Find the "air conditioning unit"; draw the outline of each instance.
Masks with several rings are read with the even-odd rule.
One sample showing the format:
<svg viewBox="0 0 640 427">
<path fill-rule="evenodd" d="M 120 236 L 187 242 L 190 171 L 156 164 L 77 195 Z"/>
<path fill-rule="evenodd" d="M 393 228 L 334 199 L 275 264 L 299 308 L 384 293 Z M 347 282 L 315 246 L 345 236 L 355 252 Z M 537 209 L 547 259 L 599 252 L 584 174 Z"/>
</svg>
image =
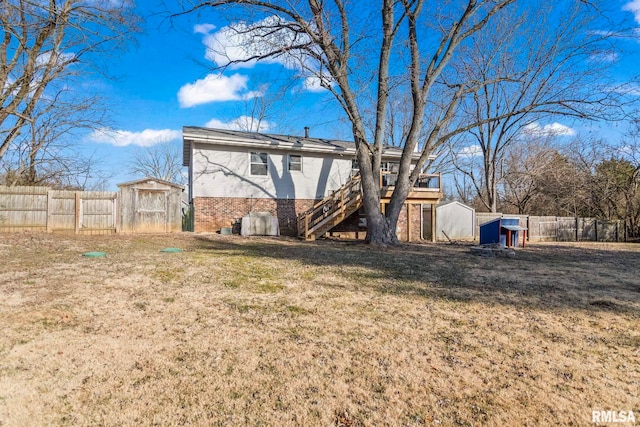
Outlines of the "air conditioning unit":
<svg viewBox="0 0 640 427">
<path fill-rule="evenodd" d="M 242 218 L 241 227 L 241 235 L 246 236 L 258 235 L 271 236 L 279 236 L 280 234 L 278 219 L 270 213 L 266 212 L 252 212 Z"/>
</svg>

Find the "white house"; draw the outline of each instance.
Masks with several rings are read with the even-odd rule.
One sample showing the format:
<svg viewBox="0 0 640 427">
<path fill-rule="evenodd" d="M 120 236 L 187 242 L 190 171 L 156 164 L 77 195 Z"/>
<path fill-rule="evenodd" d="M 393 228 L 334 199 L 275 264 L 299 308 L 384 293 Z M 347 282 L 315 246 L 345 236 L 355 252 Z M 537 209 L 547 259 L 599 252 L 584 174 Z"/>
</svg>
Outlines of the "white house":
<svg viewBox="0 0 640 427">
<path fill-rule="evenodd" d="M 341 191 L 357 172 L 355 145 L 351 142 L 309 137 L 307 128 L 304 137 L 192 127 L 183 127 L 183 164 L 189 168 L 189 198 L 194 208 L 194 231 L 216 231 L 236 225 L 242 217 L 252 212 L 269 212 L 278 218 L 282 233 L 294 235 L 300 232 L 299 216 L 325 198 Z M 381 185 L 387 189 L 393 180 L 393 171 L 401 155 L 401 150 L 396 148 L 386 148 L 383 154 L 383 169 L 386 182 Z M 429 203 L 436 203 L 441 196 L 439 176 L 436 183 L 435 176 L 430 175 L 431 184 L 424 185 Z M 358 227 L 356 211 L 359 207 L 355 199 L 351 221 Z M 346 216 L 332 222 L 333 226 L 346 221 Z M 323 233 L 333 227 L 325 221 Z M 327 207 L 322 214 L 327 217 Z M 407 223 L 405 233 L 411 227 Z M 418 210 L 417 219 L 421 216 Z"/>
</svg>

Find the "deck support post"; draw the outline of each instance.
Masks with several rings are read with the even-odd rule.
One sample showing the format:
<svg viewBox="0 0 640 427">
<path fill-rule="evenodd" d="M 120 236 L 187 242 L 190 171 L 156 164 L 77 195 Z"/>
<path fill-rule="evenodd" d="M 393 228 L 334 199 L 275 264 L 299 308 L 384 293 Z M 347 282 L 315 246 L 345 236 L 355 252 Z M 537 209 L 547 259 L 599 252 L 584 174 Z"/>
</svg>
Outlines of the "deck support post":
<svg viewBox="0 0 640 427">
<path fill-rule="evenodd" d="M 434 244 L 436 241 L 437 230 L 436 228 L 437 224 L 436 223 L 436 205 L 432 203 L 431 206 L 431 231 L 432 231 L 431 236 L 431 240 Z"/>
<path fill-rule="evenodd" d="M 411 205 L 410 203 L 406 203 L 407 211 L 407 242 L 411 242 L 412 223 L 411 210 Z"/>
</svg>

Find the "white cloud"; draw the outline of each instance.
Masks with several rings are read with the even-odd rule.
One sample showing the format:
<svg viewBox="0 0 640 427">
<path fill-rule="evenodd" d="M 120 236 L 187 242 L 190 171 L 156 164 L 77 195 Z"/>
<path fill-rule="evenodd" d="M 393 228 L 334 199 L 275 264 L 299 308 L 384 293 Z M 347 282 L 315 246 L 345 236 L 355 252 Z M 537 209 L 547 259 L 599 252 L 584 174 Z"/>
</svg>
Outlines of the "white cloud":
<svg viewBox="0 0 640 427">
<path fill-rule="evenodd" d="M 235 119 L 225 122 L 215 119 L 209 120 L 204 126 L 210 128 L 233 130 L 251 131 L 264 132 L 272 129 L 275 125 L 271 122 L 263 120 L 259 122 L 255 119 L 249 116 L 244 115 Z"/>
<path fill-rule="evenodd" d="M 7 76 L 6 81 L 5 79 L 3 90 L 8 90 L 10 87 L 15 81 L 15 79 L 10 76 Z M 4 93 L 3 95 L 5 95 Z"/>
<path fill-rule="evenodd" d="M 305 91 L 317 93 L 327 90 L 326 88 L 321 85 L 321 81 L 332 86 L 334 85 L 334 81 L 328 76 L 321 76 L 314 75 L 306 77 L 302 85 L 302 87 Z"/>
<path fill-rule="evenodd" d="M 640 0 L 633 0 L 623 5 L 622 10 L 631 12 L 634 16 L 636 22 L 640 24 Z"/>
<path fill-rule="evenodd" d="M 203 24 L 198 24 L 194 26 L 194 33 L 207 35 L 208 34 L 216 28 L 216 26 L 212 24 L 205 23 Z"/>
<path fill-rule="evenodd" d="M 77 56 L 73 53 L 62 53 L 57 55 L 56 61 L 58 66 L 65 65 L 73 61 Z M 47 64 L 50 60 L 52 53 L 51 51 L 40 54 L 36 59 L 36 66 L 43 66 Z"/>
<path fill-rule="evenodd" d="M 283 47 L 289 47 L 300 43 L 301 36 L 286 30 L 273 31 L 283 20 L 276 16 L 270 16 L 251 25 L 244 22 L 237 22 L 222 28 L 214 33 L 207 31 L 202 41 L 206 49 L 205 58 L 220 66 L 230 64 L 231 69 L 244 68 L 252 68 L 257 62 L 251 58 L 266 55 Z M 269 64 L 279 64 L 290 69 L 300 68 L 300 51 L 288 51 L 287 54 L 279 55 L 274 57 L 262 59 L 262 63 Z"/>
<path fill-rule="evenodd" d="M 590 61 L 605 63 L 610 63 L 617 62 L 619 59 L 619 55 L 617 52 L 613 51 L 604 51 L 590 55 Z"/>
<path fill-rule="evenodd" d="M 541 126 L 538 122 L 534 122 L 525 126 L 522 133 L 534 136 L 576 136 L 576 131 L 571 128 L 556 122 L 547 125 Z"/>
<path fill-rule="evenodd" d="M 120 130 L 116 130 L 108 128 L 102 128 L 93 131 L 89 136 L 89 140 L 93 142 L 111 144 L 117 147 L 122 147 L 132 145 L 143 147 L 149 147 L 160 143 L 164 143 L 180 139 L 182 135 L 181 131 L 177 130 L 163 129 L 161 130 L 147 129 L 140 132 L 135 132 Z"/>
<path fill-rule="evenodd" d="M 457 155 L 461 157 L 473 157 L 482 155 L 482 148 L 477 144 L 469 146 L 465 147 L 464 147 L 459 151 Z"/>
<path fill-rule="evenodd" d="M 632 156 L 638 151 L 638 147 L 630 145 L 622 145 L 624 146 L 617 147 L 615 150 L 618 154 L 625 157 Z"/>
<path fill-rule="evenodd" d="M 640 96 L 640 84 L 634 84 L 625 83 L 618 86 L 610 88 L 611 91 L 621 94 L 631 96 Z"/>
<path fill-rule="evenodd" d="M 220 66 L 230 64 L 230 68 L 252 68 L 257 62 L 251 58 L 267 55 L 280 49 L 303 43 L 308 40 L 307 36 L 294 33 L 285 29 L 274 30 L 281 27 L 283 19 L 276 16 L 270 16 L 253 24 L 248 24 L 244 22 L 238 22 L 222 28 L 216 32 L 202 32 L 205 36 L 202 41 L 206 48 L 205 58 Z M 280 55 L 260 60 L 264 63 L 279 64 L 290 69 L 302 69 L 301 61 L 306 60 L 299 50 L 287 50 L 286 54 Z"/>
<path fill-rule="evenodd" d="M 262 96 L 264 94 L 259 91 L 247 91 L 247 86 L 248 76 L 236 74 L 227 77 L 221 74 L 209 74 L 204 79 L 200 79 L 193 83 L 186 84 L 180 88 L 177 95 L 181 107 L 186 108 L 211 102 L 230 101 L 249 99 Z"/>
<path fill-rule="evenodd" d="M 309 39 L 307 35 L 291 31 L 287 25 L 292 27 L 298 24 L 283 19 L 277 16 L 270 16 L 256 23 L 237 22 L 221 28 L 216 31 L 214 26 L 210 24 L 201 24 L 194 27 L 194 32 L 203 34 L 203 43 L 205 47 L 205 58 L 211 61 L 217 66 L 225 66 L 231 69 L 242 69 L 253 68 L 258 62 L 257 58 L 269 56 L 258 60 L 263 64 L 277 64 L 291 70 L 296 70 L 304 80 L 299 87 L 300 91 L 319 92 L 326 90 L 320 84 L 318 66 L 308 54 L 292 47 L 308 43 Z M 333 84 L 329 76 L 322 75 L 322 79 Z M 278 53 L 272 57 L 268 55 L 274 52 Z"/>
</svg>

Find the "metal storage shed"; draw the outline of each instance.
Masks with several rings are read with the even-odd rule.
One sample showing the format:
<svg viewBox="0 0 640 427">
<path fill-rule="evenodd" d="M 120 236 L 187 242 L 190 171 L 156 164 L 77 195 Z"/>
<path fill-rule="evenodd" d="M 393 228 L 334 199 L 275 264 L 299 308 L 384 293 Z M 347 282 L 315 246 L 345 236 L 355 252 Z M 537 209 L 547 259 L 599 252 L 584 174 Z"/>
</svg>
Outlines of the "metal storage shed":
<svg viewBox="0 0 640 427">
<path fill-rule="evenodd" d="M 452 201 L 439 204 L 436 207 L 436 223 L 437 231 L 436 236 L 438 240 L 444 240 L 448 238 L 453 239 L 468 239 L 470 240 L 475 238 L 475 209 L 457 201 Z"/>
<path fill-rule="evenodd" d="M 182 231 L 182 224 L 181 195 L 183 190 L 182 186 L 160 179 L 149 177 L 135 181 L 119 184 L 121 205 L 121 232 L 150 233 L 177 232 Z"/>
</svg>

